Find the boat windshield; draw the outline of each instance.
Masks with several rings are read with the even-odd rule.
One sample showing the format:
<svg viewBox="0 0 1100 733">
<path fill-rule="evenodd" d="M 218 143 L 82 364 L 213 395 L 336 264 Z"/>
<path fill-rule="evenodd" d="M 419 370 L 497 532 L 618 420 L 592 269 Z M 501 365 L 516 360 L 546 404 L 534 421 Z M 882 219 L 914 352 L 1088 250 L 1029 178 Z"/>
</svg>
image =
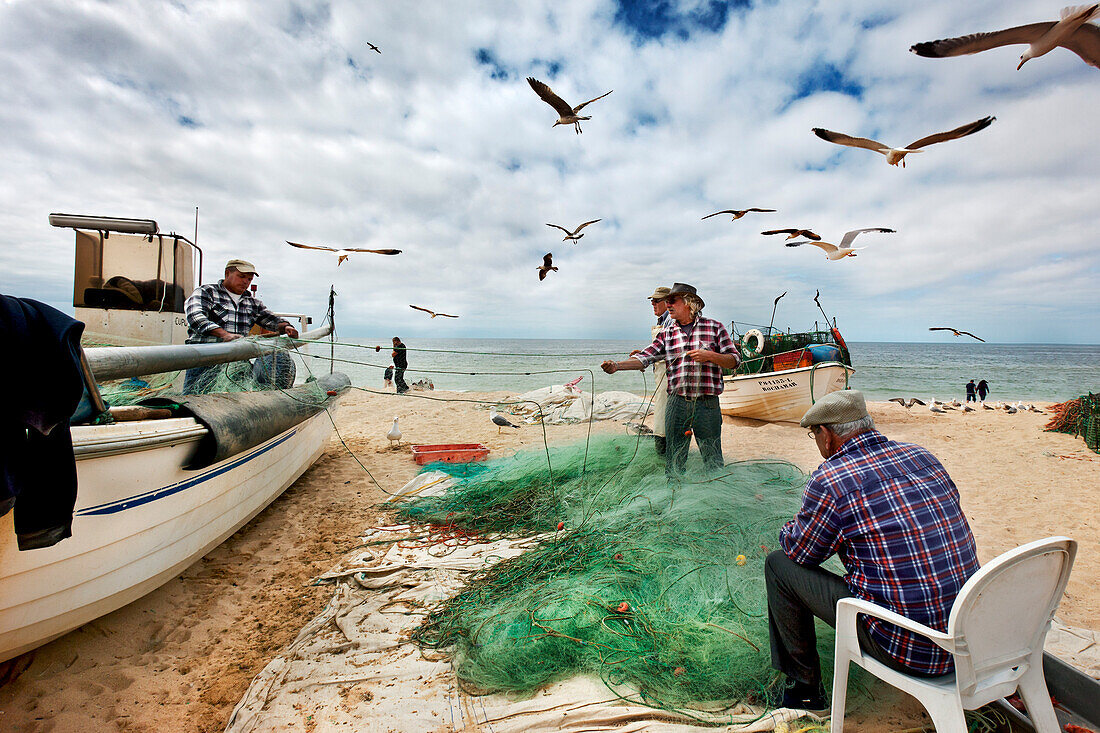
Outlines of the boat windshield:
<svg viewBox="0 0 1100 733">
<path fill-rule="evenodd" d="M 173 234 L 140 235 L 81 230 L 76 232 L 76 250 L 73 305 L 79 307 L 184 313 L 184 301 L 194 288 L 196 247 L 184 237 Z"/>
</svg>

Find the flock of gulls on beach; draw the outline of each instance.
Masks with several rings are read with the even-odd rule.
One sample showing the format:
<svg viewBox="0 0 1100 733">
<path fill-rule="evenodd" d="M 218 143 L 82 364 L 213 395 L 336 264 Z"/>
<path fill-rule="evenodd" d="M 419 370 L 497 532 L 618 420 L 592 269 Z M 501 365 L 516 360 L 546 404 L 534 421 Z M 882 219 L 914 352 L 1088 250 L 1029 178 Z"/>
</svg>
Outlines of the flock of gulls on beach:
<svg viewBox="0 0 1100 733">
<path fill-rule="evenodd" d="M 915 405 L 926 406 L 930 412 L 937 414 L 944 414 L 949 411 L 960 410 L 964 412 L 975 412 L 978 408 L 960 402 L 956 399 L 949 402 L 944 402 L 931 398 L 926 402 L 916 398 L 906 398 L 895 397 L 888 401 L 897 403 L 908 410 Z M 1011 403 L 999 403 L 996 407 L 988 405 L 983 401 L 979 404 L 981 409 L 993 411 L 999 409 L 1003 410 L 1009 414 L 1028 411 L 1042 414 L 1046 414 L 1043 410 L 1031 404 L 1025 404 L 1021 402 Z"/>
<path fill-rule="evenodd" d="M 1072 51 L 1089 65 L 1100 68 L 1100 27 L 1090 22 L 1100 16 L 1100 2 L 1088 5 L 1064 7 L 1058 21 L 1038 22 L 997 31 L 979 33 L 915 44 L 908 50 L 922 57 L 941 58 L 973 54 L 1008 45 L 1027 44 L 1027 48 L 1020 57 L 1017 71 L 1029 60 L 1042 56 L 1059 47 Z M 824 141 L 843 146 L 867 149 L 884 155 L 888 164 L 905 167 L 906 155 L 922 152 L 931 145 L 959 139 L 979 132 L 990 126 L 996 118 L 988 116 L 947 131 L 924 136 L 904 147 L 896 148 L 874 140 L 820 128 L 812 128 L 812 132 Z M 787 235 L 785 247 L 815 246 L 823 250 L 828 260 L 837 261 L 856 256 L 856 252 L 866 247 L 851 247 L 857 236 L 866 233 L 896 233 L 893 229 L 875 226 L 847 231 L 837 244 L 827 241 L 810 229 L 790 227 L 763 231 L 763 235 Z M 582 133 L 580 122 L 591 120 L 593 116 L 580 114 L 587 106 L 612 94 L 612 90 L 574 106 L 567 102 L 546 84 L 532 76 L 525 79 L 534 92 L 558 114 L 552 127 L 572 125 L 577 135 Z M 293 247 L 331 252 L 337 256 L 337 265 L 342 264 L 352 252 L 395 255 L 401 251 L 307 245 L 287 241 Z M 584 235 L 581 230 L 602 220 L 593 218 L 572 229 L 551 222 L 545 225 L 561 230 L 565 235 L 562 240 L 577 244 Z M 706 215 L 703 220 L 727 213 L 734 222 L 751 213 L 776 213 L 776 209 L 750 207 L 742 209 L 726 209 Z M 552 252 L 547 252 L 537 269 L 539 281 L 544 281 L 549 272 L 557 272 Z M 965 335 L 984 341 L 970 332 L 946 327 L 933 327 L 932 331 L 948 330 L 958 336 Z M 433 318 L 440 316 L 454 318 L 459 316 L 435 312 L 427 308 L 411 305 L 413 309 L 428 313 Z M 382 54 L 379 46 L 366 42 L 370 50 Z"/>
</svg>

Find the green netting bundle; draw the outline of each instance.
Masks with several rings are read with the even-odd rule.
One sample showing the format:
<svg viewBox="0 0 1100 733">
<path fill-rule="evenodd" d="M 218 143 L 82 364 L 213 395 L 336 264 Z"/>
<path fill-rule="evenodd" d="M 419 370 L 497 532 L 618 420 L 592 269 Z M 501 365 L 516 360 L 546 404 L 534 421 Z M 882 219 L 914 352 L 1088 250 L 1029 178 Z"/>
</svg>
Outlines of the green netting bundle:
<svg viewBox="0 0 1100 733">
<path fill-rule="evenodd" d="M 648 440 L 596 437 L 589 444 L 541 452 L 531 451 L 490 463 L 444 495 L 412 501 L 399 511 L 405 520 L 457 526 L 467 531 L 528 535 L 565 526 L 518 557 L 503 562 L 480 574 L 459 594 L 433 611 L 413 636 L 423 647 L 451 649 L 459 681 L 474 690 L 532 692 L 544 685 L 577 674 L 596 674 L 614 690 L 625 684 L 638 690 L 642 702 L 667 709 L 702 708 L 755 698 L 777 679 L 770 665 L 763 565 L 767 553 L 776 548 L 778 528 L 797 511 L 805 476 L 795 465 L 780 461 L 744 461 L 727 465 L 719 474 L 690 474 L 670 484 Z M 822 657 L 831 657 L 832 634 L 821 634 Z"/>
</svg>

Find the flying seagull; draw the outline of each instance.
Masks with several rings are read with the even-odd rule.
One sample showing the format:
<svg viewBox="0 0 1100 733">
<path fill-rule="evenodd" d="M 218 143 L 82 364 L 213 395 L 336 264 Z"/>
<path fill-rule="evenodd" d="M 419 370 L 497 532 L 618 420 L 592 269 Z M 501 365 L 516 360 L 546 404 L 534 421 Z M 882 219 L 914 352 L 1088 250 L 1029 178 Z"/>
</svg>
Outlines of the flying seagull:
<svg viewBox="0 0 1100 733">
<path fill-rule="evenodd" d="M 926 406 L 926 403 L 916 398 L 911 398 L 907 401 L 903 398 L 896 397 L 890 399 L 891 402 L 896 402 L 907 409 L 909 409 L 915 405 Z"/>
<path fill-rule="evenodd" d="M 766 235 L 789 234 L 786 238 L 788 240 L 802 236 L 815 241 L 820 241 L 821 237 L 809 229 L 788 228 L 786 229 L 781 229 L 765 231 L 761 232 L 762 235 Z"/>
<path fill-rule="evenodd" d="M 539 271 L 539 279 L 540 281 L 544 280 L 549 271 L 558 271 L 558 267 L 552 265 L 552 253 L 546 253 L 543 258 L 543 264 L 536 269 Z"/>
<path fill-rule="evenodd" d="M 603 219 L 597 219 L 595 220 L 591 220 L 577 226 L 575 230 L 571 231 L 564 227 L 556 224 L 547 223 L 546 225 L 550 227 L 559 229 L 567 234 L 562 241 L 572 241 L 574 244 L 585 235 L 579 232 L 587 226 L 601 221 Z"/>
<path fill-rule="evenodd" d="M 909 153 L 923 152 L 922 148 L 937 143 L 968 136 L 986 128 L 994 121 L 996 117 L 989 116 L 961 126 L 946 132 L 936 133 L 917 140 L 903 148 L 893 148 L 872 139 L 856 137 L 820 128 L 811 129 L 820 138 L 829 142 L 845 146 L 865 148 L 885 155 L 888 163 L 895 166 L 900 162 L 905 168 L 905 156 Z"/>
<path fill-rule="evenodd" d="M 391 447 L 400 442 L 402 435 L 401 431 L 398 425 L 398 418 L 395 416 L 391 429 L 387 432 L 386 437 L 389 439 Z"/>
<path fill-rule="evenodd" d="M 929 331 L 951 331 L 956 337 L 964 335 L 969 336 L 981 342 L 985 342 L 983 339 L 967 331 L 963 331 L 948 327 L 930 327 Z"/>
<path fill-rule="evenodd" d="M 490 418 L 493 423 L 498 426 L 498 433 L 499 435 L 502 427 L 509 427 L 517 429 L 520 427 L 512 423 L 496 412 L 495 407 L 491 407 L 490 414 Z"/>
<path fill-rule="evenodd" d="M 559 118 L 552 126 L 573 124 L 578 135 L 582 132 L 579 122 L 583 120 L 589 120 L 592 116 L 579 116 L 578 113 L 587 105 L 609 95 L 613 90 L 572 108 L 568 103 L 555 94 L 551 88 L 542 82 L 532 77 L 527 77 L 527 81 L 533 90 L 537 93 L 539 97 L 557 111 Z"/>
<path fill-rule="evenodd" d="M 884 228 L 864 228 L 846 232 L 839 246 L 823 241 L 809 241 L 789 242 L 784 246 L 795 247 L 805 244 L 810 244 L 825 250 L 828 260 L 840 260 L 847 256 L 856 256 L 855 251 L 866 247 L 856 248 L 849 247 L 851 243 L 859 234 L 867 232 L 895 233 L 895 230 Z"/>
<path fill-rule="evenodd" d="M 433 319 L 438 316 L 452 318 L 458 318 L 458 315 L 453 315 L 439 312 L 439 313 L 433 311 L 426 308 L 410 304 L 410 308 L 428 313 Z"/>
<path fill-rule="evenodd" d="M 1059 21 L 1040 22 L 999 31 L 972 34 L 959 37 L 915 44 L 909 50 L 919 56 L 937 58 L 971 54 L 1006 45 L 1029 44 L 1029 48 L 1021 55 L 1017 71 L 1030 59 L 1044 55 L 1059 45 L 1075 53 L 1089 65 L 1100 68 L 1100 28 L 1088 21 L 1100 16 L 1100 2 L 1088 5 L 1063 7 Z"/>
<path fill-rule="evenodd" d="M 370 49 L 380 54 L 382 53 L 380 49 L 375 45 L 369 42 L 366 42 Z"/>
<path fill-rule="evenodd" d="M 752 212 L 771 213 L 777 211 L 773 209 L 755 208 L 747 208 L 749 209 L 741 210 L 729 209 L 716 212 L 707 215 L 701 218 L 702 220 L 723 214 L 728 214 L 732 215 L 731 221 L 738 220 L 748 213 Z"/>
<path fill-rule="evenodd" d="M 336 254 L 338 258 L 338 266 L 348 259 L 351 253 L 371 253 L 383 255 L 396 255 L 400 254 L 402 250 L 396 249 L 374 249 L 352 248 L 335 248 L 323 246 L 316 246 L 297 243 L 288 240 L 287 244 L 297 248 L 330 252 Z"/>
</svg>

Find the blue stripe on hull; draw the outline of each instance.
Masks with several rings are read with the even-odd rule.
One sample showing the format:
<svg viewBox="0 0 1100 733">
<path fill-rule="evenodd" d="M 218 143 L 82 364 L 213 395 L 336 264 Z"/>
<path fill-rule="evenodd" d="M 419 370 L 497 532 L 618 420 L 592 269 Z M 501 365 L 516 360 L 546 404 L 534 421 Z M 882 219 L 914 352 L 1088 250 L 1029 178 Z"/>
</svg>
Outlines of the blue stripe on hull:
<svg viewBox="0 0 1100 733">
<path fill-rule="evenodd" d="M 175 494 L 198 485 L 236 468 L 271 450 L 296 435 L 298 431 L 296 427 L 291 432 L 261 448 L 233 460 L 218 468 L 199 475 L 193 478 L 141 494 L 73 512 L 75 517 L 113 514 L 143 505 Z"/>
</svg>

